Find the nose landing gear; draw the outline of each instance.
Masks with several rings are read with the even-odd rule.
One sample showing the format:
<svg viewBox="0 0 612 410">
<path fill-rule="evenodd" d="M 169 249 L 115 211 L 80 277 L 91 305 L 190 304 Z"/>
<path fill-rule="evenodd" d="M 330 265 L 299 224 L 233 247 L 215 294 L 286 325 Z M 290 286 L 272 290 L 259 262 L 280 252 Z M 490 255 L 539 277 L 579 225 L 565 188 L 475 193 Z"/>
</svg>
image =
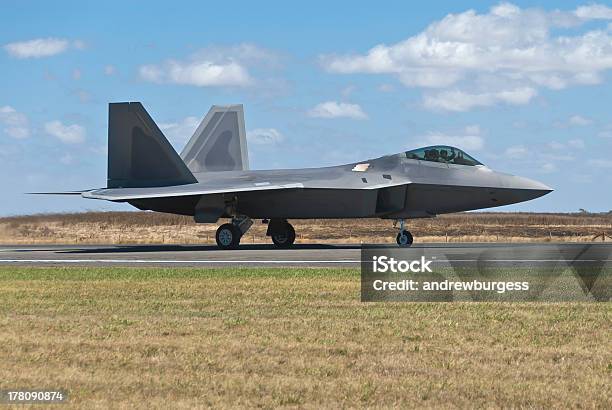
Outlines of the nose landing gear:
<svg viewBox="0 0 612 410">
<path fill-rule="evenodd" d="M 399 219 L 399 226 L 400 224 L 399 232 L 396 237 L 396 241 L 399 247 L 409 247 L 412 245 L 413 241 L 413 237 L 411 233 L 407 230 L 404 229 L 405 222 L 404 219 Z"/>
</svg>

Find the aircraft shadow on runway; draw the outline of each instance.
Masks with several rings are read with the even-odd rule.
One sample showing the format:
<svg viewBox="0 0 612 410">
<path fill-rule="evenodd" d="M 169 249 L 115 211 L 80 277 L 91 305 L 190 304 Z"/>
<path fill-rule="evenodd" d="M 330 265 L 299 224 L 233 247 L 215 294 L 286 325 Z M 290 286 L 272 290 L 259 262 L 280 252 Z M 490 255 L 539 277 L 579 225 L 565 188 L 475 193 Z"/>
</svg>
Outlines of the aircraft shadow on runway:
<svg viewBox="0 0 612 410">
<path fill-rule="evenodd" d="M 128 246 L 120 246 L 58 250 L 54 250 L 58 253 L 69 254 L 92 254 L 135 253 L 158 252 L 206 252 L 215 251 L 228 252 L 219 249 L 216 245 L 132 245 Z M 360 245 L 336 245 L 314 244 L 304 244 L 300 245 L 296 244 L 289 249 L 294 250 L 314 250 L 337 249 L 360 249 Z M 236 251 L 245 250 L 256 250 L 281 251 L 284 249 L 277 249 L 274 245 L 260 244 L 246 244 L 240 246 Z"/>
<path fill-rule="evenodd" d="M 53 252 L 59 254 L 110 254 L 133 253 L 178 252 L 201 252 L 222 251 L 215 245 L 162 245 L 158 244 L 152 245 L 90 245 L 83 247 L 68 245 L 62 248 L 16 249 L 11 251 L 22 253 Z M 319 250 L 357 250 L 364 246 L 370 248 L 396 248 L 396 245 L 390 244 L 295 244 L 290 249 L 278 249 L 272 244 L 241 244 L 237 250 L 223 252 L 247 251 Z M 462 249 L 473 250 L 477 249 L 514 248 L 546 248 L 553 247 L 560 244 L 552 244 L 486 243 L 435 243 L 427 244 L 413 244 L 412 249 L 434 249 L 439 251 L 445 248 L 457 250 Z M 562 248 L 569 245 L 565 244 Z"/>
</svg>

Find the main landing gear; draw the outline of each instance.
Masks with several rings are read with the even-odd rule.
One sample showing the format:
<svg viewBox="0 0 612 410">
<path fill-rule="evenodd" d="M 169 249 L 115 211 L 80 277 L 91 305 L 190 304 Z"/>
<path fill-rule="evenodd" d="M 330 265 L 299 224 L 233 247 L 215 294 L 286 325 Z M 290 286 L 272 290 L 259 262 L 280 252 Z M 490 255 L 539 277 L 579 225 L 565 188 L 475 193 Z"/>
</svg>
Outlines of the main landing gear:
<svg viewBox="0 0 612 410">
<path fill-rule="evenodd" d="M 397 244 L 401 247 L 409 247 L 412 245 L 413 241 L 413 237 L 411 233 L 407 230 L 404 229 L 405 222 L 404 219 L 399 219 L 399 226 L 400 224 L 399 232 L 397 235 L 396 240 Z"/>
<path fill-rule="evenodd" d="M 215 236 L 218 247 L 225 250 L 230 249 L 236 249 L 239 245 L 242 236 L 246 233 L 253 223 L 251 219 L 244 216 L 232 218 L 231 223 L 225 223 L 218 228 Z M 296 236 L 294 228 L 290 223 L 283 219 L 272 219 L 268 223 L 266 235 L 271 237 L 272 241 L 277 248 L 288 248 L 292 246 L 295 241 Z"/>
<path fill-rule="evenodd" d="M 233 222 L 223 224 L 217 229 L 216 236 L 216 240 L 217 244 L 220 249 L 236 249 L 240 242 L 241 237 L 246 233 L 253 223 L 251 219 L 245 216 L 231 218 Z M 271 237 L 272 241 L 277 248 L 288 248 L 292 246 L 296 238 L 296 234 L 292 225 L 284 219 L 273 219 L 269 220 L 266 235 Z M 413 237 L 411 233 L 405 229 L 405 223 L 404 219 L 400 219 L 395 222 L 399 222 L 399 231 L 396 237 L 397 244 L 401 247 L 410 247 L 413 243 Z"/>
<path fill-rule="evenodd" d="M 246 233 L 253 223 L 251 219 L 247 217 L 233 217 L 231 223 L 226 223 L 222 225 L 217 229 L 215 238 L 217 244 L 220 249 L 235 249 L 238 247 L 241 237 Z"/>
<path fill-rule="evenodd" d="M 296 236 L 295 231 L 293 227 L 290 223 L 283 219 L 273 219 L 269 221 L 267 230 L 266 235 L 271 237 L 274 244 L 277 248 L 288 248 L 292 246 L 295 240 Z"/>
</svg>

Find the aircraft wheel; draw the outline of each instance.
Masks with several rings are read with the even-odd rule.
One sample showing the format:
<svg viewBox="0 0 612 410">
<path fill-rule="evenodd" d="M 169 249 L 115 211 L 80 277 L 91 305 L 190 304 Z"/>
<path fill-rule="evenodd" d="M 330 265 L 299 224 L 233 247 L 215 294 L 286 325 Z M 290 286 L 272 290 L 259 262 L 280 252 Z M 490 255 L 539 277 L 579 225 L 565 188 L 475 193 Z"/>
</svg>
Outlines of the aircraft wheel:
<svg viewBox="0 0 612 410">
<path fill-rule="evenodd" d="M 220 249 L 235 249 L 238 247 L 241 237 L 239 229 L 231 223 L 227 223 L 222 225 L 217 229 L 215 238 L 217 244 Z"/>
<path fill-rule="evenodd" d="M 296 235 L 295 236 L 295 231 L 291 224 L 286 223 L 286 228 L 284 232 L 272 236 L 272 240 L 276 247 L 281 248 L 288 248 L 294 243 Z"/>
<path fill-rule="evenodd" d="M 397 244 L 401 247 L 409 247 L 411 246 L 413 242 L 413 237 L 412 235 L 409 231 L 403 230 L 398 233 L 396 240 Z"/>
</svg>

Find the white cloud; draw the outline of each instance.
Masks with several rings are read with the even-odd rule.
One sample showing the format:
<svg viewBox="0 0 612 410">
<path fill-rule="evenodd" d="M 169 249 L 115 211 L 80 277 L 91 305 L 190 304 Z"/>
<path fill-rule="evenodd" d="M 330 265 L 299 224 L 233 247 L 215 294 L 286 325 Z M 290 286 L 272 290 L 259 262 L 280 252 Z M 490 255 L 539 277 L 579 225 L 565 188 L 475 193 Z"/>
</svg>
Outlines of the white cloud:
<svg viewBox="0 0 612 410">
<path fill-rule="evenodd" d="M 243 43 L 232 46 L 213 46 L 202 49 L 193 54 L 192 58 L 196 60 L 208 60 L 217 62 L 230 61 L 235 61 L 247 66 L 253 65 L 264 66 L 271 68 L 277 68 L 281 66 L 282 57 L 275 52 L 249 43 Z"/>
<path fill-rule="evenodd" d="M 556 172 L 558 168 L 557 167 L 554 163 L 548 162 L 541 164 L 540 170 L 545 173 L 551 173 Z"/>
<path fill-rule="evenodd" d="M 106 157 L 108 153 L 108 147 L 105 143 L 104 145 L 90 146 L 89 147 L 89 151 L 90 151 L 95 154 L 101 156 Z"/>
<path fill-rule="evenodd" d="M 603 73 L 612 68 L 612 31 L 602 28 L 577 34 L 573 31 L 563 32 L 564 29 L 578 27 L 593 19 L 612 19 L 612 8 L 600 5 L 583 6 L 573 11 L 547 11 L 536 8 L 520 8 L 506 2 L 491 8 L 488 13 L 479 14 L 473 10 L 449 15 L 429 25 L 424 31 L 395 44 L 379 44 L 363 54 L 343 55 L 325 55 L 320 57 L 321 64 L 328 71 L 341 74 L 362 73 L 392 75 L 405 86 L 445 90 L 439 93 L 425 95 L 425 107 L 460 111 L 499 104 L 525 104 L 532 100 L 540 88 L 559 89 L 574 85 L 596 84 L 602 81 Z M 444 97 L 450 97 L 455 102 L 445 104 Z"/>
<path fill-rule="evenodd" d="M 541 153 L 543 154 L 539 155 L 542 159 L 550 161 L 557 161 L 555 162 L 564 161 L 572 161 L 576 159 L 573 155 L 563 154 L 559 154 Z"/>
<path fill-rule="evenodd" d="M 86 132 L 85 128 L 79 125 L 75 124 L 69 125 L 65 125 L 61 122 L 57 120 L 45 123 L 44 128 L 47 133 L 57 138 L 64 143 L 72 144 L 76 143 L 80 143 L 84 142 L 86 136 Z"/>
<path fill-rule="evenodd" d="M 421 145 L 448 145 L 469 151 L 477 151 L 483 148 L 484 144 L 484 139 L 480 136 L 457 136 L 441 134 L 432 134 L 427 136 Z"/>
<path fill-rule="evenodd" d="M 328 101 L 315 105 L 308 113 L 309 117 L 326 118 L 340 118 L 342 117 L 356 119 L 368 119 L 367 115 L 358 104 L 345 103 L 333 101 Z"/>
<path fill-rule="evenodd" d="M 568 122 L 570 125 L 577 126 L 586 126 L 592 124 L 592 120 L 579 115 L 574 115 L 569 118 Z"/>
<path fill-rule="evenodd" d="M 0 124 L 4 125 L 3 131 L 12 138 L 19 139 L 23 139 L 30 136 L 30 132 L 29 121 L 26 115 L 17 111 L 12 106 L 4 106 L 0 108 Z"/>
<path fill-rule="evenodd" d="M 164 78 L 165 73 L 162 69 L 157 66 L 153 65 L 146 65 L 139 68 L 139 74 L 142 79 L 146 81 L 157 83 L 161 83 Z"/>
<path fill-rule="evenodd" d="M 280 143 L 284 140 L 284 136 L 277 130 L 273 128 L 260 128 L 258 129 L 254 129 L 247 132 L 248 141 L 256 144 L 269 145 Z"/>
<path fill-rule="evenodd" d="M 37 58 L 53 56 L 65 52 L 71 47 L 78 49 L 82 49 L 84 47 L 84 43 L 79 40 L 73 41 L 57 38 L 41 38 L 20 42 L 16 42 L 5 44 L 4 48 L 11 56 L 22 59 L 29 58 Z"/>
<path fill-rule="evenodd" d="M 612 126 L 610 125 L 603 130 L 598 133 L 598 136 L 602 138 L 612 138 Z"/>
<path fill-rule="evenodd" d="M 220 47 L 205 49 L 193 54 L 187 61 L 173 60 L 168 60 L 160 64 L 143 65 L 139 69 L 140 78 L 146 81 L 157 83 L 170 83 L 203 87 L 216 86 L 222 86 L 243 87 L 253 85 L 255 81 L 249 71 L 249 66 L 276 66 L 278 59 L 272 52 L 249 44 L 243 44 L 237 46 L 224 48 Z"/>
<path fill-rule="evenodd" d="M 576 162 L 576 151 L 586 148 L 583 139 L 572 139 L 565 142 L 550 141 L 543 145 L 531 145 L 527 147 L 523 145 L 518 145 L 509 147 L 504 151 L 504 156 L 509 159 L 518 161 L 518 165 L 532 167 L 540 172 L 547 173 L 551 173 L 556 172 L 567 167 L 567 162 Z"/>
<path fill-rule="evenodd" d="M 176 146 L 184 146 L 188 140 L 193 134 L 202 120 L 193 116 L 189 116 L 177 122 L 167 123 L 162 123 L 158 124 L 159 128 L 163 131 L 164 135 Z"/>
<path fill-rule="evenodd" d="M 567 143 L 563 143 L 555 141 L 551 141 L 547 144 L 549 148 L 556 151 L 567 150 L 573 151 L 577 149 L 585 149 L 585 142 L 581 139 L 573 139 L 566 142 Z M 558 156 L 554 159 L 562 159 L 568 157 L 560 157 Z"/>
<path fill-rule="evenodd" d="M 415 144 L 421 146 L 434 145 L 448 145 L 469 151 L 478 151 L 483 149 L 485 141 L 481 135 L 480 127 L 476 125 L 472 125 L 465 128 L 465 129 L 462 133 L 454 134 L 448 134 L 436 132 L 432 132 L 427 135 L 417 138 L 417 143 Z"/>
<path fill-rule="evenodd" d="M 438 109 L 450 111 L 467 111 L 477 107 L 483 107 L 493 105 L 502 102 L 514 105 L 519 105 L 528 103 L 538 93 L 532 88 L 525 87 L 514 89 L 501 91 L 494 93 L 489 92 L 481 93 L 470 93 L 458 90 L 445 91 L 424 96 L 424 107 L 431 109 Z"/>
<path fill-rule="evenodd" d="M 588 20 L 593 19 L 601 19 L 612 20 L 612 8 L 603 5 L 597 4 L 590 4 L 592 5 L 578 7 L 575 11 L 576 16 L 582 19 Z"/>
<path fill-rule="evenodd" d="M 528 151 L 526 147 L 522 145 L 516 145 L 518 146 L 513 146 L 506 149 L 504 153 L 506 157 L 513 158 L 521 158 L 525 157 L 528 153 Z"/>
<path fill-rule="evenodd" d="M 612 168 L 612 160 L 602 159 L 592 159 L 587 161 L 588 164 L 594 167 L 601 168 Z"/>
<path fill-rule="evenodd" d="M 186 85 L 191 85 L 203 87 L 208 86 L 246 86 L 250 84 L 252 80 L 246 68 L 236 63 L 218 64 L 208 61 L 203 61 L 186 63 L 175 61 L 168 61 L 162 67 L 150 65 L 140 67 L 139 71 L 141 78 L 147 81 L 158 83 L 172 83 Z"/>
</svg>

